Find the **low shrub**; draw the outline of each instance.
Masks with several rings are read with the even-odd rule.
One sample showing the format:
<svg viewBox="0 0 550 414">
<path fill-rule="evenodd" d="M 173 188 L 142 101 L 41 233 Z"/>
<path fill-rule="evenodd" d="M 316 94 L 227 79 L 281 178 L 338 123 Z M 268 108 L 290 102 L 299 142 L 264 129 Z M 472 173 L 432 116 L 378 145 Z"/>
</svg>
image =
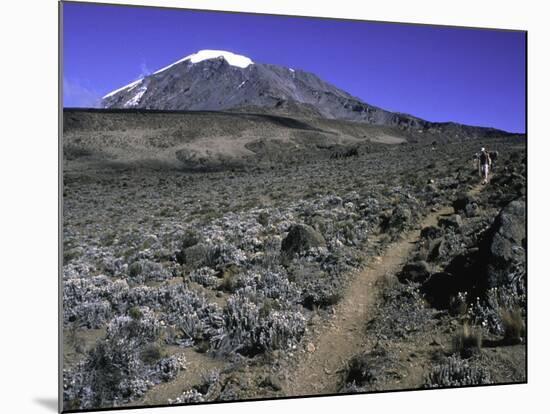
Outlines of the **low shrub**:
<svg viewBox="0 0 550 414">
<path fill-rule="evenodd" d="M 157 343 L 151 343 L 146 345 L 141 353 L 141 360 L 145 363 L 150 365 L 162 359 L 165 355 L 163 348 Z"/>
<path fill-rule="evenodd" d="M 235 352 L 251 357 L 266 351 L 291 348 L 296 345 L 304 334 L 306 322 L 305 318 L 300 312 L 288 310 L 282 311 L 270 311 L 267 315 L 263 306 L 250 300 L 245 293 L 238 291 L 229 299 L 224 312 L 224 318 L 225 326 L 224 333 L 215 340 L 213 346 L 217 353 L 227 354 Z"/>
<path fill-rule="evenodd" d="M 489 372 L 476 362 L 462 359 L 457 355 L 449 356 L 444 362 L 435 366 L 428 376 L 424 386 L 425 388 L 456 387 L 489 384 L 492 382 Z"/>
<path fill-rule="evenodd" d="M 134 306 L 129 309 L 128 314 L 132 319 L 137 320 L 141 319 L 142 315 L 142 313 L 139 307 L 138 306 Z"/>
</svg>

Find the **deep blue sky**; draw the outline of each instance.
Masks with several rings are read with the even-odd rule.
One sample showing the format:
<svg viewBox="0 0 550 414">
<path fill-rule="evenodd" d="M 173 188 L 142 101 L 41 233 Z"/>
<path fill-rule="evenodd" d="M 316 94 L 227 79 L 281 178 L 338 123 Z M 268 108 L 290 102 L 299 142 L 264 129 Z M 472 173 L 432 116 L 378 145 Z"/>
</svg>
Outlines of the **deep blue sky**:
<svg viewBox="0 0 550 414">
<path fill-rule="evenodd" d="M 432 121 L 453 121 L 474 125 L 489 126 L 515 132 L 525 132 L 525 33 L 517 32 L 331 20 L 206 12 L 181 10 L 64 3 L 64 106 L 94 106 L 103 95 L 200 49 L 221 49 L 248 56 L 256 62 L 276 64 L 309 71 L 366 102 L 389 110 L 407 113 Z"/>
</svg>

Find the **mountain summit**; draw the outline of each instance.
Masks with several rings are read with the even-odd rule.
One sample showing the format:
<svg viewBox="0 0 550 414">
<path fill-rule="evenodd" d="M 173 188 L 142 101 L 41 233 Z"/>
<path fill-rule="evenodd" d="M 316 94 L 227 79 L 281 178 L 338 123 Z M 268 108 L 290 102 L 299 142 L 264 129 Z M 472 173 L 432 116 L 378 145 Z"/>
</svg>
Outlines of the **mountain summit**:
<svg viewBox="0 0 550 414">
<path fill-rule="evenodd" d="M 343 119 L 386 124 L 395 114 L 367 104 L 346 92 L 324 81 L 314 74 L 307 72 L 270 64 L 255 63 L 248 57 L 221 50 L 203 50 L 185 57 L 165 67 L 142 79 L 131 83 L 104 96 L 102 103 L 105 108 L 135 108 L 165 110 L 230 110 L 241 109 L 279 112 L 290 107 L 295 111 L 331 119 Z M 411 121 L 417 118 L 408 117 Z"/>
<path fill-rule="evenodd" d="M 321 79 L 313 73 L 281 66 L 254 62 L 248 57 L 221 50 L 202 50 L 183 58 L 143 78 L 111 92 L 103 97 L 102 104 L 103 108 L 166 110 L 170 111 L 183 110 L 236 111 L 244 112 L 284 114 L 292 116 L 346 120 L 393 127 L 422 133 L 427 131 L 450 132 L 452 136 L 489 135 L 502 132 L 487 128 L 469 127 L 453 123 L 432 123 L 410 115 L 391 112 L 368 104 Z"/>
</svg>

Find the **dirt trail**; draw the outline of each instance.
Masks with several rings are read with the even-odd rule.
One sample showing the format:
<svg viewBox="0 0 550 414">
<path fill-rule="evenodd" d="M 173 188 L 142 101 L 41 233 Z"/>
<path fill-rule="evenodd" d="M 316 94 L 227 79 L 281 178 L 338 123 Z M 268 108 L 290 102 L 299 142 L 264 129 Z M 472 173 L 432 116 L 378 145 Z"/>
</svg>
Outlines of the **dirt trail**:
<svg viewBox="0 0 550 414">
<path fill-rule="evenodd" d="M 383 256 L 375 257 L 367 267 L 357 274 L 347 289 L 341 302 L 336 306 L 334 315 L 329 322 L 313 333 L 310 338 L 306 338 L 308 351 L 301 360 L 298 366 L 282 385 L 282 391 L 285 396 L 301 396 L 337 393 L 341 380 L 341 370 L 347 361 L 365 347 L 367 340 L 365 332 L 365 327 L 373 310 L 380 288 L 380 281 L 387 275 L 394 274 L 402 268 L 420 237 L 420 228 L 437 225 L 439 217 L 454 213 L 452 207 L 446 206 L 427 215 L 419 224 L 418 228 L 404 234 L 401 239 L 394 242 L 387 247 Z M 468 193 L 474 195 L 481 191 L 482 186 L 478 185 Z M 376 237 L 371 242 L 377 243 Z"/>
</svg>

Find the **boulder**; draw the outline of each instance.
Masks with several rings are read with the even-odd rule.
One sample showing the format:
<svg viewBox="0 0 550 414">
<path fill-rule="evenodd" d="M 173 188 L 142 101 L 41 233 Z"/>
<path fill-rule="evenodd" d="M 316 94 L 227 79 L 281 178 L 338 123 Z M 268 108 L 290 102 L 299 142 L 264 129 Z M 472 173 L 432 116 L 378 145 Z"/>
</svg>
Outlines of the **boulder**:
<svg viewBox="0 0 550 414">
<path fill-rule="evenodd" d="M 514 272 L 515 263 L 525 263 L 526 243 L 526 208 L 525 201 L 515 200 L 504 207 L 496 218 L 488 233 L 487 239 L 484 247 L 487 258 L 487 283 L 489 288 L 503 285 L 509 282 L 510 275 Z"/>
<path fill-rule="evenodd" d="M 397 275 L 400 282 L 413 282 L 424 283 L 430 276 L 430 270 L 429 266 L 425 261 L 421 260 L 421 261 L 412 262 L 405 265 L 401 271 Z"/>
<path fill-rule="evenodd" d="M 466 210 L 466 208 L 469 204 L 476 203 L 476 199 L 472 196 L 468 194 L 461 194 L 453 201 L 452 205 L 455 212 L 455 213 L 459 213 Z"/>
<path fill-rule="evenodd" d="M 435 308 L 441 310 L 449 308 L 452 299 L 460 290 L 460 279 L 448 272 L 439 272 L 430 276 L 430 278 L 422 285 L 421 290 L 430 304 Z"/>
<path fill-rule="evenodd" d="M 479 250 L 476 248 L 472 248 L 455 256 L 445 268 L 443 272 L 432 274 L 423 285 L 421 289 L 432 306 L 441 309 L 448 309 L 452 303 L 452 299 L 460 292 L 480 292 L 479 288 L 483 288 L 482 268 L 479 266 L 480 260 Z"/>
<path fill-rule="evenodd" d="M 467 194 L 460 194 L 453 202 L 453 206 L 455 213 L 459 213 L 463 214 L 467 217 L 473 217 L 477 215 L 479 207 L 477 199 L 471 195 Z"/>
<path fill-rule="evenodd" d="M 283 240 L 281 246 L 281 251 L 288 255 L 292 255 L 306 251 L 312 248 L 326 246 L 326 242 L 322 235 L 310 226 L 303 224 L 296 224 L 291 226 L 287 235 Z"/>
<path fill-rule="evenodd" d="M 479 268 L 479 256 L 477 248 L 473 248 L 454 257 L 446 267 L 444 272 L 451 274 L 455 277 L 455 288 L 459 291 L 473 291 L 478 285 L 482 285 Z"/>
<path fill-rule="evenodd" d="M 453 232 L 447 232 L 444 237 L 432 240 L 428 246 L 428 261 L 435 261 L 441 263 L 446 263 L 464 249 L 463 243 L 463 239 L 461 235 Z"/>
</svg>

